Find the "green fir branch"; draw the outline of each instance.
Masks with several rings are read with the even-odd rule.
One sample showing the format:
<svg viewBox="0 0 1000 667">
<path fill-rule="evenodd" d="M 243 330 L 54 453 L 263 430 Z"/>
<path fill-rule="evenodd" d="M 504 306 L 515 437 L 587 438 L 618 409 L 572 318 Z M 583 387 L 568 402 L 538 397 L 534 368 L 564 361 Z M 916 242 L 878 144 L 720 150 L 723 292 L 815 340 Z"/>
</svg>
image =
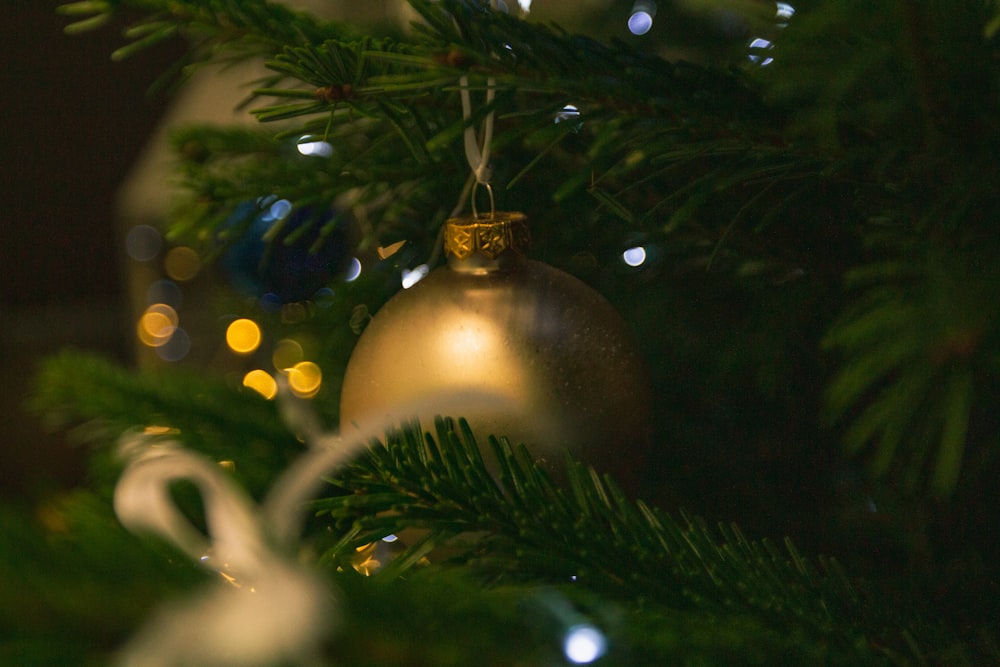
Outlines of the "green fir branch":
<svg viewBox="0 0 1000 667">
<path fill-rule="evenodd" d="M 334 37 L 343 37 L 349 33 L 348 27 L 336 22 L 319 20 L 307 13 L 294 11 L 279 3 L 265 0 L 138 0 L 83 0 L 61 5 L 56 10 L 61 14 L 78 19 L 65 29 L 72 33 L 98 27 L 127 12 L 140 13 L 141 18 L 124 30 L 124 36 L 130 42 L 115 52 L 115 59 L 126 58 L 146 49 L 164 38 L 180 33 L 192 42 L 192 46 L 206 60 L 211 60 L 215 52 L 229 50 L 242 52 L 244 57 L 272 53 L 286 45 L 305 43 L 318 43 Z"/>
<path fill-rule="evenodd" d="M 234 462 L 234 476 L 253 494 L 261 494 L 272 484 L 274 471 L 282 469 L 302 452 L 302 445 L 282 423 L 276 406 L 253 391 L 229 386 L 225 382 L 174 369 L 139 374 L 92 354 L 66 350 L 46 360 L 36 380 L 30 406 L 52 428 L 71 428 L 104 456 L 94 458 L 95 473 L 103 479 L 114 478 L 123 463 L 117 459 L 117 446 L 121 435 L 137 428 L 154 427 L 174 429 L 187 445 L 216 459 Z"/>
<path fill-rule="evenodd" d="M 544 192 L 554 211 L 529 211 L 539 226 L 554 223 L 567 207 L 596 199 L 600 211 L 626 231 L 643 232 L 689 266 L 758 276 L 762 266 L 775 283 L 790 275 L 814 275 L 832 283 L 870 263 L 870 248 L 883 236 L 924 235 L 931 246 L 950 236 L 959 245 L 937 261 L 923 286 L 945 291 L 929 304 L 919 289 L 890 289 L 877 305 L 847 305 L 833 325 L 825 347 L 846 359 L 829 392 L 832 420 L 853 410 L 864 414 L 846 436 L 853 450 L 881 441 L 874 469 L 886 473 L 908 449 L 916 459 L 934 458 L 938 493 L 951 489 L 968 431 L 963 413 L 975 417 L 975 400 L 947 400 L 941 386 L 971 397 L 983 392 L 964 390 L 968 363 L 957 361 L 931 373 L 926 361 L 964 336 L 988 340 L 996 326 L 991 310 L 970 302 L 956 315 L 945 305 L 964 278 L 987 284 L 999 253 L 990 251 L 991 211 L 996 211 L 997 80 L 982 63 L 996 62 L 995 5 L 971 2 L 948 6 L 891 3 L 876 10 L 857 0 L 842 5 L 803 3 L 785 28 L 774 28 L 775 60 L 767 67 L 720 68 L 677 61 L 612 40 L 609 44 L 492 10 L 486 2 L 412 0 L 421 20 L 404 37 L 358 37 L 345 27 L 262 1 L 97 0 L 63 5 L 61 12 L 90 26 L 127 9 L 144 16 L 127 31 L 129 53 L 178 32 L 191 43 L 191 62 L 262 56 L 276 74 L 256 91 L 258 120 L 279 122 L 281 139 L 318 129 L 341 150 L 328 160 L 284 165 L 280 140 L 268 150 L 215 144 L 224 158 L 186 164 L 194 197 L 175 227 L 174 235 L 211 243 L 239 202 L 272 194 L 297 202 L 335 200 L 346 193 L 371 222 L 362 246 L 407 238 L 427 252 L 467 170 L 460 142 L 466 123 L 459 112 L 457 79 L 464 74 L 476 92 L 491 82 L 498 92 L 495 163 L 507 165 L 507 201 L 539 207 L 537 192 Z M 881 346 L 854 345 L 841 337 L 870 316 L 883 319 Z M 554 115 L 567 103 L 582 110 L 571 131 L 556 127 Z M 862 222 L 887 215 L 907 223 L 890 230 Z M 927 126 L 940 136 L 929 150 L 922 128 Z M 544 162 L 547 168 L 536 189 L 528 181 Z M 891 322 L 886 306 L 902 318 Z"/>
<path fill-rule="evenodd" d="M 993 289 L 996 284 L 995 270 L 971 259 L 966 252 L 949 251 L 915 237 L 905 244 L 883 249 L 884 258 L 847 273 L 847 284 L 861 295 L 832 327 L 823 341 L 824 348 L 843 357 L 843 363 L 827 389 L 827 416 L 834 420 L 843 419 L 849 423 L 844 440 L 850 452 L 871 449 L 871 470 L 877 476 L 893 475 L 910 491 L 929 487 L 936 495 L 951 495 L 958 482 L 977 388 L 990 386 L 989 376 L 976 371 L 991 354 L 981 343 L 998 320 Z"/>
<path fill-rule="evenodd" d="M 489 438 L 493 455 L 486 463 L 466 422 L 436 421 L 437 438 L 422 434 L 417 423 L 387 435 L 385 446 L 375 442 L 367 457 L 330 481 L 345 493 L 313 502 L 318 515 L 328 515 L 345 537 L 324 556 L 328 562 L 345 564 L 357 548 L 392 534 L 415 530 L 430 531 L 418 545 L 420 557 L 434 547 L 492 581 L 577 586 L 622 603 L 727 613 L 759 618 L 766 625 L 826 638 L 840 649 L 865 655 L 863 636 L 885 642 L 896 631 L 880 609 L 863 601 L 834 559 L 820 559 L 817 565 L 802 557 L 789 540 L 781 549 L 769 541 L 750 540 L 734 525 L 720 525 L 715 531 L 702 521 L 683 515 L 680 522 L 646 504 L 629 500 L 610 479 L 569 460 L 566 489 L 556 485 L 523 447 L 513 449 L 504 438 Z M 391 569 L 393 576 L 402 574 L 420 559 L 412 557 Z"/>
</svg>

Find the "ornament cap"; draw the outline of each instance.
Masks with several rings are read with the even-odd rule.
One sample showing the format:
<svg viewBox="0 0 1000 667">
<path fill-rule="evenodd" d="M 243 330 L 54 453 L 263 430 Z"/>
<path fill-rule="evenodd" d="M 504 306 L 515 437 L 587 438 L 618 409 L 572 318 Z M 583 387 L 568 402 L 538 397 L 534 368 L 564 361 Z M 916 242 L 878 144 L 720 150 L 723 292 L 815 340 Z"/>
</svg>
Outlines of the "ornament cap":
<svg viewBox="0 0 1000 667">
<path fill-rule="evenodd" d="M 445 224 L 444 235 L 444 248 L 450 267 L 454 270 L 466 272 L 486 272 L 503 269 L 523 263 L 530 241 L 527 218 L 522 212 L 492 212 L 490 213 L 449 219 Z"/>
</svg>

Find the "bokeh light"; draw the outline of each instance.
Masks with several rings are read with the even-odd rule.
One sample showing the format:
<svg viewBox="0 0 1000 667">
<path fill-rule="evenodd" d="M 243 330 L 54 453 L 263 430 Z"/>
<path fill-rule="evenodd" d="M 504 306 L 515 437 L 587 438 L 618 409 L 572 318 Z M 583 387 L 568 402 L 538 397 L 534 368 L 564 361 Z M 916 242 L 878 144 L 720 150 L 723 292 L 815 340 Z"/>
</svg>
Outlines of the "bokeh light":
<svg viewBox="0 0 1000 667">
<path fill-rule="evenodd" d="M 127 255 L 135 261 L 150 261 L 158 255 L 162 247 L 162 237 L 158 230 L 148 225 L 136 225 L 128 231 L 125 241 Z"/>
<path fill-rule="evenodd" d="M 180 308 L 183 302 L 183 293 L 179 286 L 174 282 L 170 280 L 158 280 L 150 285 L 147 290 L 146 299 L 146 304 L 152 304 L 161 303 L 166 304 L 176 309 Z"/>
<path fill-rule="evenodd" d="M 176 310 L 168 304 L 156 303 L 149 306 L 139 319 L 137 326 L 137 336 L 144 345 L 156 348 L 167 344 L 177 329 L 179 320 Z"/>
<path fill-rule="evenodd" d="M 638 36 L 644 35 L 648 33 L 652 27 L 653 19 L 649 13 L 643 10 L 640 10 L 630 15 L 628 22 L 628 27 L 631 33 Z"/>
<path fill-rule="evenodd" d="M 348 264 L 345 271 L 344 280 L 347 282 L 353 282 L 361 275 L 362 269 L 362 265 L 359 259 L 355 257 L 351 257 L 348 261 Z"/>
<path fill-rule="evenodd" d="M 565 654 L 568 660 L 575 664 L 585 664 L 593 662 L 602 656 L 606 650 L 606 640 L 604 635 L 594 626 L 586 624 L 572 626 L 566 634 L 563 645 Z"/>
<path fill-rule="evenodd" d="M 773 61 L 772 57 L 765 55 L 765 52 L 773 49 L 773 43 L 767 39 L 761 38 L 755 38 L 750 41 L 748 47 L 752 52 L 748 55 L 748 59 L 752 62 L 762 67 L 770 65 Z"/>
<path fill-rule="evenodd" d="M 329 308 L 333 306 L 335 302 L 335 294 L 334 290 L 328 287 L 323 287 L 318 290 L 312 299 L 318 308 Z"/>
<path fill-rule="evenodd" d="M 258 304 L 263 312 L 271 314 L 280 311 L 283 305 L 281 298 L 276 294 L 272 292 L 268 292 L 259 297 Z"/>
<path fill-rule="evenodd" d="M 266 217 L 272 220 L 279 220 L 283 219 L 289 215 L 293 207 L 290 201 L 286 199 L 281 199 L 271 204 Z"/>
<path fill-rule="evenodd" d="M 328 142 L 308 135 L 300 138 L 297 144 L 297 149 L 300 154 L 304 156 L 323 157 L 329 157 L 333 155 L 333 146 Z"/>
<path fill-rule="evenodd" d="M 281 305 L 281 321 L 286 324 L 298 324 L 308 319 L 310 312 L 306 302 L 292 302 Z"/>
<path fill-rule="evenodd" d="M 302 361 L 289 368 L 287 372 L 289 387 L 294 394 L 301 398 L 310 398 L 314 396 L 318 393 L 322 383 L 322 372 L 318 365 L 310 361 Z"/>
<path fill-rule="evenodd" d="M 239 354 L 249 354 L 257 350 L 262 340 L 262 334 L 259 326 L 253 320 L 242 318 L 234 321 L 227 327 L 226 334 L 226 342 L 230 349 Z"/>
<path fill-rule="evenodd" d="M 636 0 L 633 6 L 627 23 L 629 31 L 633 34 L 639 36 L 647 34 L 651 30 L 656 12 L 656 3 L 652 0 Z"/>
<path fill-rule="evenodd" d="M 300 343 L 293 339 L 282 339 L 276 344 L 272 353 L 272 362 L 275 369 L 282 372 L 294 366 L 304 360 L 304 354 L 303 349 Z"/>
<path fill-rule="evenodd" d="M 278 387 L 274 378 L 264 370 L 256 369 L 248 372 L 244 377 L 242 381 L 243 386 L 247 387 L 256 391 L 269 400 L 273 399 L 277 395 Z"/>
<path fill-rule="evenodd" d="M 567 104 L 555 115 L 555 122 L 559 123 L 564 121 L 577 119 L 580 115 L 579 109 L 575 105 Z"/>
<path fill-rule="evenodd" d="M 776 18 L 783 20 L 789 20 L 795 13 L 795 9 L 791 4 L 783 2 L 776 2 Z"/>
<path fill-rule="evenodd" d="M 426 264 L 420 264 L 412 270 L 403 269 L 401 282 L 404 289 L 408 289 L 419 282 L 421 280 L 429 274 L 429 266 Z"/>
<path fill-rule="evenodd" d="M 645 263 L 647 256 L 645 248 L 641 246 L 636 246 L 625 250 L 622 254 L 623 261 L 630 267 L 638 267 Z"/>
<path fill-rule="evenodd" d="M 201 260 L 196 251 L 189 247 L 183 246 L 178 246 L 170 250 L 166 255 L 164 259 L 164 269 L 166 273 L 171 279 L 182 282 L 191 280 L 197 275 L 201 268 Z"/>
<path fill-rule="evenodd" d="M 191 348 L 191 341 L 190 337 L 184 329 L 177 327 L 167 341 L 163 344 L 155 348 L 156 354 L 162 359 L 169 362 L 175 362 L 180 361 L 187 356 Z"/>
</svg>

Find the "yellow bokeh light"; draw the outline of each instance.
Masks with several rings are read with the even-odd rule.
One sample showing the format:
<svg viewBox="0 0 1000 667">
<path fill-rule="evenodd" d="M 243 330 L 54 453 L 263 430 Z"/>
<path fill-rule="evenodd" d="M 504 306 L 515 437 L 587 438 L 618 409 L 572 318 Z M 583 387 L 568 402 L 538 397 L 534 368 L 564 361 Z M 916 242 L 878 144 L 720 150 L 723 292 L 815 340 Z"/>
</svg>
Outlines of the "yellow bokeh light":
<svg viewBox="0 0 1000 667">
<path fill-rule="evenodd" d="M 301 344 L 292 339 L 283 339 L 276 344 L 272 355 L 272 361 L 274 368 L 282 372 L 293 367 L 304 360 L 304 352 Z"/>
<path fill-rule="evenodd" d="M 172 279 L 178 281 L 187 281 L 193 279 L 201 269 L 201 260 L 196 251 L 189 247 L 184 246 L 180 246 L 171 249 L 166 255 L 164 259 L 164 269 L 167 275 Z"/>
<path fill-rule="evenodd" d="M 169 341 L 177 327 L 179 319 L 175 310 L 167 304 L 158 303 L 149 306 L 139 319 L 137 326 L 137 335 L 142 343 L 151 347 L 160 347 Z"/>
<path fill-rule="evenodd" d="M 296 364 L 287 370 L 289 387 L 296 396 L 303 398 L 310 398 L 316 395 L 320 388 L 322 381 L 322 373 L 318 365 L 309 361 L 303 361 Z"/>
<path fill-rule="evenodd" d="M 259 347 L 262 337 L 261 331 L 258 325 L 250 319 L 243 318 L 236 320 L 229 325 L 226 332 L 226 341 L 228 346 L 235 352 L 241 354 L 248 354 L 253 352 Z"/>
<path fill-rule="evenodd" d="M 258 369 L 248 372 L 243 379 L 243 385 L 256 391 L 269 400 L 273 399 L 276 395 L 278 390 L 277 383 L 270 374 L 263 370 Z"/>
</svg>

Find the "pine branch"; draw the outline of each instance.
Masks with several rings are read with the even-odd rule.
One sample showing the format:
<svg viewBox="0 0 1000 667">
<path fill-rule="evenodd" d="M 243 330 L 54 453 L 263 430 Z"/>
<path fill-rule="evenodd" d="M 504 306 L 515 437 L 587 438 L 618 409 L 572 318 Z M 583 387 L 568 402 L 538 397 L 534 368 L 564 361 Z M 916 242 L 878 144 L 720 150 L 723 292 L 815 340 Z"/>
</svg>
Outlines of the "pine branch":
<svg viewBox="0 0 1000 667">
<path fill-rule="evenodd" d="M 466 75 L 475 91 L 494 85 L 498 120 L 494 156 L 508 170 L 495 183 L 514 208 L 528 209 L 538 226 L 555 227 L 571 206 L 588 213 L 593 226 L 640 232 L 688 265 L 781 283 L 788 275 L 808 275 L 833 285 L 850 269 L 869 264 L 868 249 L 885 231 L 862 221 L 888 218 L 902 222 L 894 233 L 956 238 L 961 249 L 938 261 L 928 284 L 960 285 L 959 276 L 983 284 L 993 274 L 974 270 L 968 248 L 989 241 L 997 199 L 996 170 L 998 83 L 980 65 L 996 61 L 995 8 L 971 1 L 949 6 L 892 3 L 873 12 L 866 2 L 804 5 L 775 38 L 775 60 L 769 67 L 726 70 L 677 62 L 615 42 L 608 45 L 543 24 L 526 22 L 490 9 L 485 2 L 413 0 L 422 21 L 404 38 L 357 38 L 344 28 L 258 0 L 210 3 L 125 0 L 68 4 L 63 11 L 94 23 L 126 7 L 147 14 L 133 31 L 133 48 L 177 31 L 190 39 L 195 60 L 263 55 L 275 74 L 256 91 L 258 120 L 281 121 L 280 138 L 319 133 L 343 150 L 326 160 L 283 164 L 288 145 L 241 146 L 236 136 L 205 142 L 187 168 L 194 199 L 175 227 L 174 236 L 215 241 L 240 203 L 273 194 L 303 206 L 332 202 L 349 193 L 353 205 L 370 213 L 363 246 L 409 238 L 425 256 L 467 170 L 460 146 L 468 122 L 458 112 L 457 79 Z M 852 450 L 881 439 L 875 470 L 885 472 L 895 463 L 899 443 L 913 435 L 914 461 L 930 456 L 936 432 L 949 444 L 938 452 L 938 492 L 954 487 L 971 398 L 942 403 L 944 386 L 970 397 L 962 375 L 944 381 L 923 362 L 957 329 L 991 338 L 995 320 L 949 323 L 949 309 L 922 303 L 918 290 L 887 291 L 885 301 L 906 298 L 905 318 L 937 317 L 937 331 L 903 353 L 902 346 L 914 338 L 886 319 L 887 349 L 838 344 L 836 327 L 827 344 L 850 359 L 830 391 L 833 415 L 861 406 L 866 416 L 847 436 Z M 841 323 L 868 315 L 863 302 L 841 315 Z M 920 111 L 939 138 L 928 151 Z M 998 255 L 976 251 L 977 267 L 993 266 Z M 578 107 L 572 122 L 555 122 L 567 103 Z M 920 361 L 901 384 L 888 376 Z M 918 428 L 906 415 L 939 414 Z M 539 193 L 557 206 L 539 212 Z"/>
<path fill-rule="evenodd" d="M 302 450 L 301 445 L 281 422 L 276 406 L 252 391 L 241 391 L 201 375 L 172 370 L 138 374 L 91 354 L 68 350 L 46 360 L 39 374 L 30 407 L 52 428 L 72 428 L 105 455 L 94 458 L 95 472 L 110 482 L 120 469 L 116 448 L 120 435 L 132 429 L 150 426 L 176 429 L 186 444 L 219 460 L 234 461 L 234 475 L 252 494 L 260 495 L 271 485 L 274 470 L 286 467 Z"/>
<path fill-rule="evenodd" d="M 991 291 L 997 280 L 995 271 L 966 251 L 957 252 L 915 236 L 900 248 L 894 234 L 890 248 L 881 248 L 882 258 L 847 274 L 848 286 L 861 295 L 830 330 L 822 345 L 844 357 L 844 363 L 828 388 L 828 417 L 850 420 L 845 443 L 852 452 L 872 448 L 871 469 L 876 476 L 894 475 L 908 491 L 927 488 L 944 497 L 955 491 L 965 454 L 970 424 L 976 411 L 990 410 L 976 394 L 989 393 L 990 375 L 977 370 L 988 365 L 993 352 L 984 342 L 1000 318 Z M 990 256 L 992 249 L 980 249 Z"/>
<path fill-rule="evenodd" d="M 4 592 L 5 603 L 0 610 L 0 653 L 9 664 L 107 664 L 109 657 L 161 600 L 206 583 L 205 572 L 168 549 L 149 540 L 138 540 L 118 523 L 107 499 L 81 489 L 50 500 L 31 514 L 7 504 L 0 504 L 0 587 Z"/>
<path fill-rule="evenodd" d="M 124 59 L 175 35 L 182 34 L 192 43 L 192 49 L 199 56 L 192 60 L 198 62 L 214 61 L 221 52 L 226 52 L 223 59 L 231 59 L 237 52 L 241 59 L 273 53 L 287 45 L 320 42 L 331 37 L 348 35 L 351 31 L 344 25 L 336 22 L 319 20 L 307 13 L 290 10 L 282 4 L 265 0 L 242 0 L 238 3 L 227 0 L 82 0 L 58 6 L 57 12 L 67 16 L 84 17 L 67 26 L 66 32 L 74 33 L 99 27 L 128 12 L 138 12 L 143 16 L 126 29 L 122 35 L 131 42 L 115 51 L 113 58 Z"/>
<path fill-rule="evenodd" d="M 505 439 L 490 438 L 495 464 L 486 464 L 466 423 L 438 420 L 436 438 L 421 435 L 418 424 L 388 435 L 384 447 L 376 442 L 368 457 L 331 481 L 346 493 L 314 502 L 318 514 L 329 515 L 339 529 L 348 529 L 343 540 L 326 555 L 326 560 L 340 564 L 360 546 L 409 529 L 431 531 L 415 548 L 421 555 L 437 547 L 491 579 L 560 585 L 572 584 L 624 602 L 661 605 L 667 608 L 733 612 L 759 618 L 767 625 L 826 638 L 841 647 L 857 647 L 865 634 L 884 642 L 893 624 L 874 606 L 861 600 L 835 561 L 821 558 L 818 567 L 802 557 L 788 540 L 783 551 L 770 542 L 749 540 L 736 526 L 720 525 L 716 532 L 701 521 L 686 516 L 679 522 L 658 510 L 628 500 L 612 481 L 570 461 L 566 491 L 554 484 L 523 447 L 513 450 Z M 389 567 L 389 576 L 403 572 L 418 559 L 412 557 Z"/>
</svg>

